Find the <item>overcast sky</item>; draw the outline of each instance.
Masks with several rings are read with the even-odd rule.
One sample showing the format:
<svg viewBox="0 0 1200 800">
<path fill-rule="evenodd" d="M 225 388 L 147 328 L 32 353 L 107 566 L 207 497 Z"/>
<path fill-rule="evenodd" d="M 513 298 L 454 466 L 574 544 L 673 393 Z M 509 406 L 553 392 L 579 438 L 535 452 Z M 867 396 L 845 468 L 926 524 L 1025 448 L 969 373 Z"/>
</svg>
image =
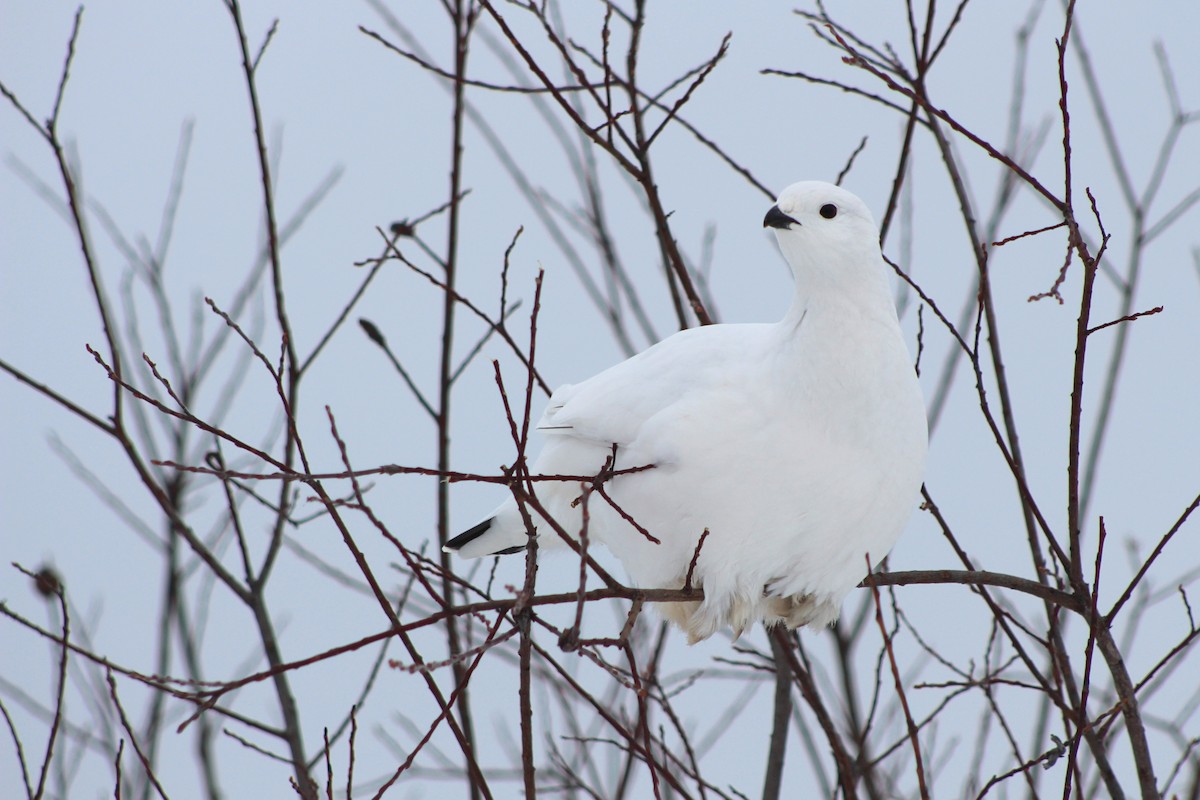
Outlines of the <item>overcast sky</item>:
<svg viewBox="0 0 1200 800">
<path fill-rule="evenodd" d="M 187 330 L 202 295 L 226 307 L 260 246 L 262 222 L 249 115 L 232 26 L 222 3 L 130 2 L 87 7 L 60 124 L 89 202 L 89 227 L 109 296 L 119 304 L 128 265 L 105 220 L 135 246 L 154 248 L 181 132 L 190 125 L 190 162 L 164 273 L 178 324 Z M 259 90 L 277 169 L 278 208 L 286 221 L 327 178 L 337 181 L 283 250 L 289 306 L 301 352 L 308 352 L 362 280 L 359 263 L 382 249 L 378 229 L 444 203 L 448 185 L 450 101 L 444 83 L 362 34 L 359 25 L 393 36 L 368 4 L 253 2 L 244 10 L 249 39 L 257 44 L 276 17 L 280 25 L 260 68 Z M 644 86 L 658 88 L 715 53 L 725 32 L 733 33 L 730 54 L 700 89 L 683 114 L 773 192 L 801 178 L 834 179 L 864 135 L 869 141 L 845 183 L 882 217 L 903 130 L 899 115 L 848 95 L 759 70 L 801 70 L 866 86 L 871 84 L 814 37 L 787 4 L 650 4 L 641 69 Z M 58 568 L 98 652 L 140 669 L 153 664 L 149 627 L 161 588 L 158 556 L 68 465 L 76 458 L 137 512 L 152 515 L 150 505 L 115 444 L 5 374 L 0 384 L 0 598 L 29 619 L 47 621 L 45 607 L 10 563 Z M 1165 310 L 1136 324 L 1088 525 L 1104 514 L 1113 546 L 1113 598 L 1127 575 L 1124 542 L 1150 547 L 1200 489 L 1200 276 L 1195 259 L 1197 212 L 1194 208 L 1147 249 L 1135 307 Z M 62 186 L 48 148 L 7 102 L 0 112 L 0 357 L 100 416 L 107 414 L 111 385 L 84 348 L 104 341 L 76 240 L 62 215 Z M 524 330 L 537 270 L 546 270 L 538 362 L 551 385 L 580 380 L 624 357 L 619 343 L 475 126 L 466 141 L 461 291 L 489 310 L 497 308 L 502 257 L 519 226 L 526 229 L 512 256 L 509 294 L 525 301 L 513 329 Z M 1079 282 L 1077 263 L 1063 285 L 1064 304 L 1025 301 L 1050 286 L 1062 263 L 1061 237 L 1047 236 L 995 249 L 991 263 L 1002 337 L 1032 483 L 1052 525 L 1065 524 L 1066 421 Z M 678 128 L 656 145 L 656 174 L 682 249 L 699 264 L 712 231 L 710 289 L 722 322 L 776 320 L 790 297 L 787 272 L 760 220 L 772 201 Z M 1134 186 L 1144 187 L 1171 119 L 1154 45 L 1162 43 L 1187 109 L 1200 108 L 1199 3 L 1154 2 L 1129 13 L 1083 2 L 1079 19 Z M 322 409 L 330 405 L 357 466 L 434 464 L 434 430 L 376 348 L 351 324 L 338 334 L 311 375 L 301 414 L 323 469 L 339 469 Z M 962 372 L 932 438 L 927 485 L 985 568 L 1030 575 L 1013 484 L 981 419 L 972 385 Z M 934 102 L 997 144 L 1005 140 L 1018 28 L 1028 4 L 980 2 L 969 6 L 929 85 Z M 974 276 L 960 217 L 928 136 L 914 150 L 912 228 L 892 233 L 885 247 L 955 319 Z M 75 8 L 66 4 L 0 0 L 0 78 L 40 120 L 50 112 Z M 375 321 L 420 386 L 434 394 L 441 304 L 438 292 L 400 267 L 383 271 L 355 314 Z M 305 597 L 315 572 L 292 560 L 277 575 L 274 597 L 288 657 L 305 655 L 381 626 L 352 591 Z M 499 343 L 491 341 L 464 374 L 456 395 L 453 463 L 462 470 L 493 471 L 513 455 L 489 360 L 498 358 L 515 386 L 524 376 Z M 569 165 L 528 97 L 471 91 L 470 97 L 535 185 L 569 203 L 579 202 Z M 1130 248 L 1128 216 L 1075 62 L 1071 66 L 1076 192 L 1091 186 L 1110 233 L 1113 266 L 1124 273 Z M 660 276 L 656 248 L 635 190 L 611 169 L 603 170 L 617 246 L 643 292 L 657 338 L 677 328 Z M 1051 1 L 1029 37 L 1027 126 L 1052 125 L 1032 172 L 1056 191 L 1063 185 L 1054 38 L 1061 35 L 1061 9 Z M 413 547 L 436 536 L 432 479 L 378 480 L 371 503 L 394 531 Z M 0 623 L 0 675 L 45 702 L 50 696 L 48 647 L 7 620 Z M 236 675 L 253 649 L 253 635 L 217 591 L 204 652 L 214 679 Z M 297 679 L 304 690 L 346 684 L 307 708 L 310 746 L 355 697 L 364 661 L 348 659 Z M 918 513 L 891 558 L 894 570 L 958 566 L 929 516 Z M 450 66 L 452 37 L 440 3 L 422 0 L 389 6 L 439 64 Z M 907 49 L 903 10 L 847 3 L 830 11 L 866 39 Z M 1185 130 L 1150 217 L 1154 220 L 1200 184 L 1197 135 Z M 259 441 L 276 421 L 269 384 L 253 368 L 229 424 Z M 745 753 L 721 751 L 712 756 L 717 781 L 757 794 L 762 738 L 749 737 Z M 956 141 L 982 218 L 990 212 L 1001 170 L 965 140 Z M 283 796 L 285 774 L 223 739 L 225 764 L 254 764 L 257 791 L 230 780 L 231 796 Z M 463 484 L 451 493 L 454 527 L 471 525 L 500 499 L 491 487 Z M 947 613 L 947 597 L 971 603 L 962 587 L 905 590 L 906 609 L 926 621 Z M 1023 195 L 998 230 L 1001 238 L 1054 222 L 1046 206 Z M 925 390 L 931 396 L 951 339 L 926 315 Z M 194 797 L 189 750 L 181 744 L 165 754 L 170 797 Z M 1195 521 L 1154 583 L 1169 589 L 1195 566 Z M 956 656 L 979 649 L 967 613 L 940 628 L 939 647 Z M 472 55 L 472 75 L 484 81 L 513 82 L 502 62 L 480 38 Z M 110 766 L 95 756 L 80 767 L 79 797 L 111 792 Z M 135 289 L 148 354 L 165 362 L 157 315 L 143 289 Z M 672 671 L 709 665 L 730 646 L 720 638 L 672 656 Z M 599 5 L 574 6 L 567 27 L 588 46 L 598 46 Z M 342 569 L 350 564 L 328 529 L 305 544 Z M 1120 305 L 1113 283 L 1100 280 L 1094 320 L 1108 321 Z M 16 792 L 14 748 L 0 746 L 0 794 Z M 1184 613 L 1163 606 L 1159 643 L 1178 637 Z M 1089 385 L 1099 387 L 1110 339 L 1095 338 Z M 381 706 L 405 693 L 410 678 L 384 674 Z M 464 355 L 484 329 L 464 313 L 457 348 Z M 1139 675 L 1164 648 L 1134 649 L 1130 668 Z M 20 705 L 9 705 L 37 747 L 42 731 Z M 915 350 L 916 303 L 907 298 L 902 321 Z M 420 232 L 441 249 L 444 223 L 434 219 Z M 756 765 L 753 777 L 738 784 L 745 757 Z M 509 564 L 500 578 L 519 582 L 520 566 Z M 381 566 L 395 556 L 372 542 Z M 423 796 L 415 783 L 395 796 Z"/>
</svg>

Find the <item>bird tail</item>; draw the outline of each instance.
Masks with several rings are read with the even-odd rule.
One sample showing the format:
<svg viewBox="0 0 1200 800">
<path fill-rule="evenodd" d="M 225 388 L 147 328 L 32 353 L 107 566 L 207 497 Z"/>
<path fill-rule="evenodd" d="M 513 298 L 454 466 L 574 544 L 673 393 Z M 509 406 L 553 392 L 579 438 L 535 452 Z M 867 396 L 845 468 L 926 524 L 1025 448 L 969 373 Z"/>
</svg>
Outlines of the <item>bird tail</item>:
<svg viewBox="0 0 1200 800">
<path fill-rule="evenodd" d="M 497 513 L 446 542 L 442 550 L 448 553 L 453 553 L 465 558 L 476 558 L 493 555 L 501 555 L 519 552 L 525 549 L 527 538 L 523 525 L 506 525 L 503 513 Z"/>
</svg>

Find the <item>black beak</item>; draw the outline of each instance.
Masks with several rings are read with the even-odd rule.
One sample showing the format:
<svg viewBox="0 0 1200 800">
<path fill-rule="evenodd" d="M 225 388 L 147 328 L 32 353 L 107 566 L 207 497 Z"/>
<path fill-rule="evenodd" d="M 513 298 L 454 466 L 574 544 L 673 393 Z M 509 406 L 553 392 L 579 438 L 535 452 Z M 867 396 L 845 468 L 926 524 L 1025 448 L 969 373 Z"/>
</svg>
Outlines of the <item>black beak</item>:
<svg viewBox="0 0 1200 800">
<path fill-rule="evenodd" d="M 792 224 L 801 225 L 798 221 L 781 211 L 778 206 L 772 206 L 766 215 L 763 222 L 763 226 L 779 229 L 788 229 Z"/>
</svg>

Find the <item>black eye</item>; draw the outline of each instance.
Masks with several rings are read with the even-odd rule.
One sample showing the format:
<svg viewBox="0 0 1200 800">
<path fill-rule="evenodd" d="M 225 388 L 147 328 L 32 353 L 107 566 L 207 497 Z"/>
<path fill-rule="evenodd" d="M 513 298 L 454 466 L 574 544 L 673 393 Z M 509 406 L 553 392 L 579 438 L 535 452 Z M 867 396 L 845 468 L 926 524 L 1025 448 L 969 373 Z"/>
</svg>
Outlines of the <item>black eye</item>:
<svg viewBox="0 0 1200 800">
<path fill-rule="evenodd" d="M 825 204 L 820 208 L 819 212 L 821 216 L 827 219 L 832 219 L 837 215 L 838 211 L 837 207 L 833 204 Z"/>
</svg>

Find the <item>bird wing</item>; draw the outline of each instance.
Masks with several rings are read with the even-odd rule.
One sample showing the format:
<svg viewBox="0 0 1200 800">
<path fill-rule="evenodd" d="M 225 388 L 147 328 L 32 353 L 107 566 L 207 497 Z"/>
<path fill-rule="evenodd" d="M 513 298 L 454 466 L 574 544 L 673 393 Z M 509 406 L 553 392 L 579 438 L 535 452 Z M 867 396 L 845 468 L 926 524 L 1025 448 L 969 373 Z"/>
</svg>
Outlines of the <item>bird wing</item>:
<svg viewBox="0 0 1200 800">
<path fill-rule="evenodd" d="M 727 389 L 736 391 L 749 384 L 748 375 L 758 364 L 752 353 L 758 351 L 769 325 L 713 325 L 685 330 L 579 384 L 563 386 L 554 393 L 537 427 L 550 435 L 567 435 L 603 445 L 629 446 L 637 441 L 647 422 L 672 410 L 686 408 L 702 397 L 710 401 Z M 670 456 L 660 452 L 649 455 Z"/>
</svg>

